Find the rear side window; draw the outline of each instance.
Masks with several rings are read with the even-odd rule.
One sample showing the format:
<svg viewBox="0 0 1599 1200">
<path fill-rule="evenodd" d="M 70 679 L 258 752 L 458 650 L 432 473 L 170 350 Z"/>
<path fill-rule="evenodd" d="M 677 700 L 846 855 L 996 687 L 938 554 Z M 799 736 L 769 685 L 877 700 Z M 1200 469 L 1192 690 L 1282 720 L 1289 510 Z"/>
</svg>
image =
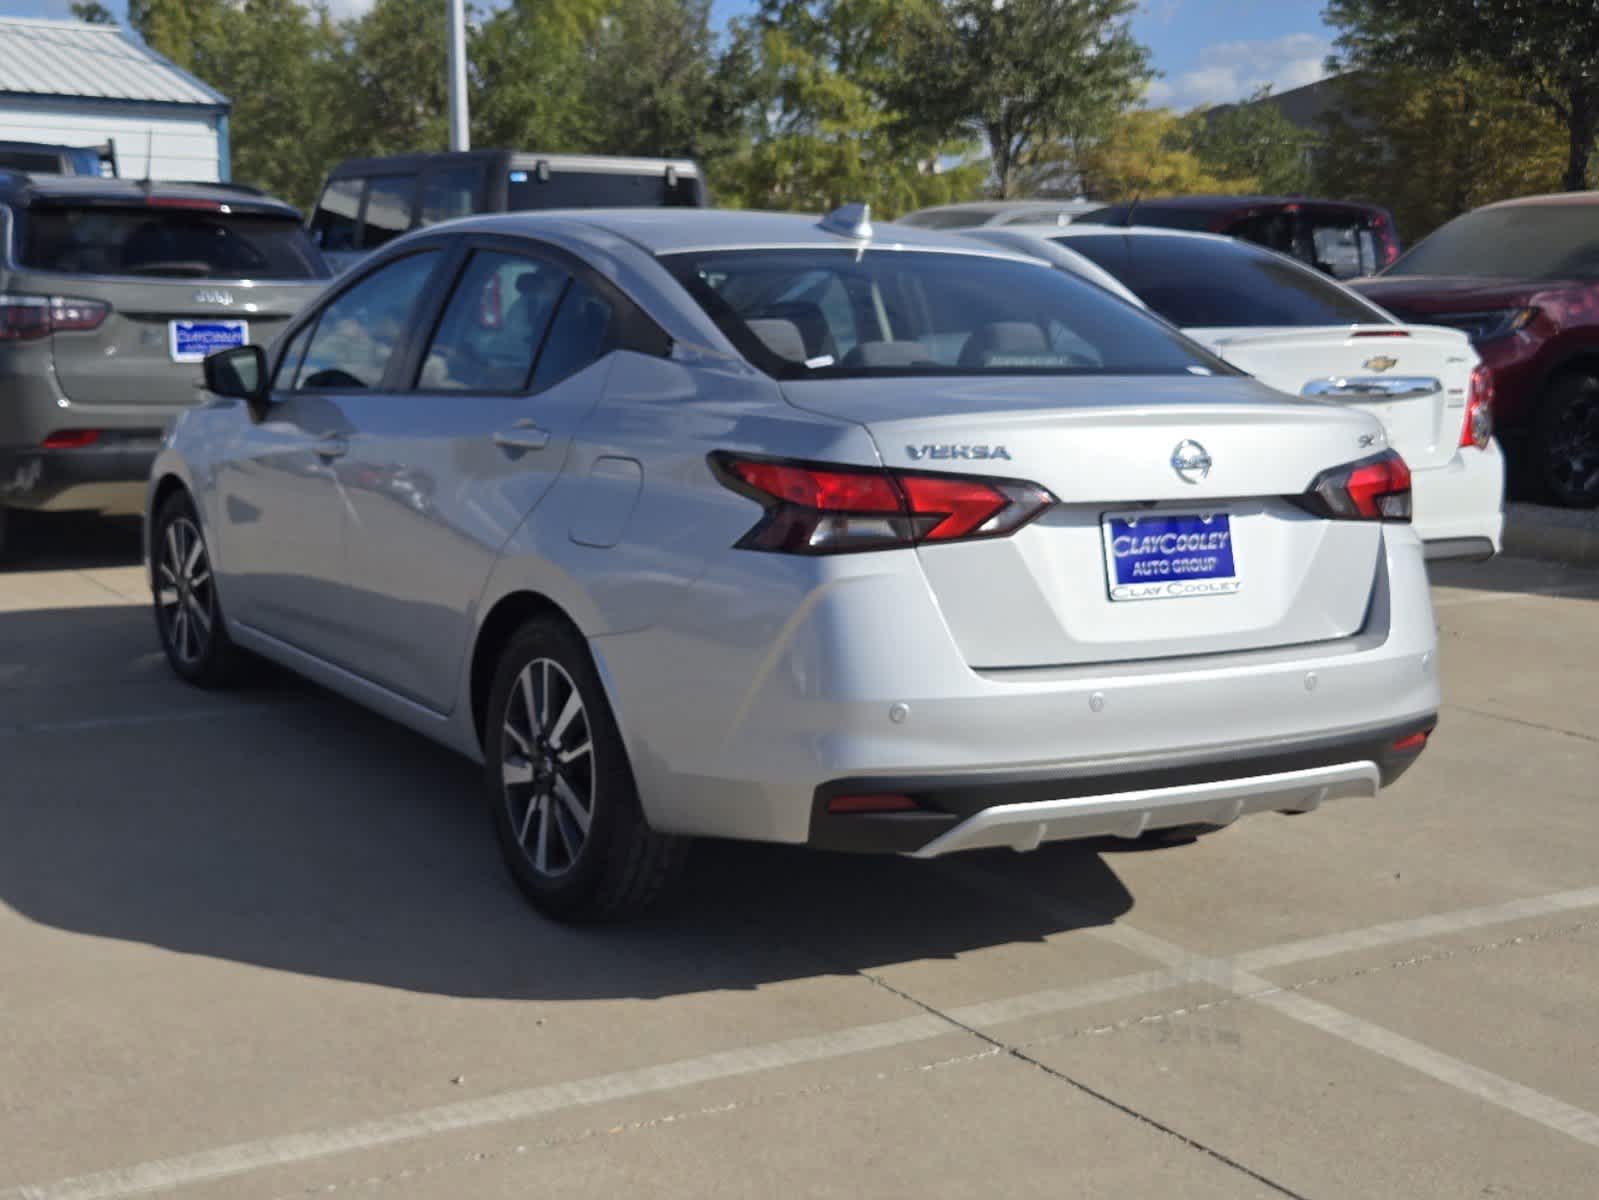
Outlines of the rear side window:
<svg viewBox="0 0 1599 1200">
<path fill-rule="evenodd" d="M 325 189 L 314 214 L 310 231 L 316 244 L 325 250 L 338 252 L 354 250 L 357 245 L 357 225 L 363 182 L 359 179 L 338 179 L 330 182 Z"/>
<path fill-rule="evenodd" d="M 549 331 L 534 374 L 534 387 L 541 388 L 552 385 L 603 357 L 616 343 L 617 312 L 610 302 L 580 282 L 574 281 L 566 291 Z"/>
<path fill-rule="evenodd" d="M 1386 314 L 1311 270 L 1245 243 L 1149 234 L 1144 236 L 1107 233 L 1103 236 L 1062 238 L 1059 243 L 1084 255 L 1117 277 L 1154 311 L 1175 325 L 1186 328 L 1323 326 L 1391 322 Z"/>
<path fill-rule="evenodd" d="M 156 207 L 129 208 L 51 206 L 31 208 L 26 217 L 19 252 L 21 264 L 38 269 L 84 274 L 200 279 L 271 280 L 321 278 L 330 273 L 316 248 L 295 220 L 287 217 Z"/>
<path fill-rule="evenodd" d="M 425 390 L 507 392 L 526 389 L 536 356 L 567 283 L 568 275 L 551 265 L 515 255 L 481 251 L 474 254 L 451 299 L 422 363 L 416 387 Z"/>
<path fill-rule="evenodd" d="M 424 177 L 420 218 L 421 224 L 426 225 L 469 215 L 477 210 L 477 193 L 483 172 L 477 166 L 432 170 Z"/>
<path fill-rule="evenodd" d="M 392 261 L 343 292 L 322 310 L 295 382 L 299 390 L 367 390 L 380 386 L 390 357 L 403 338 L 416 303 L 437 262 L 439 252 L 430 250 Z"/>
<path fill-rule="evenodd" d="M 602 171 L 570 171 L 546 169 L 543 179 L 538 169 L 515 169 L 510 171 L 508 179 L 507 208 L 512 211 L 563 208 L 624 207 L 693 207 L 702 204 L 701 184 L 696 176 L 680 175 L 674 184 L 669 184 L 664 172 L 644 174 Z"/>
<path fill-rule="evenodd" d="M 361 247 L 367 249 L 378 247 L 409 229 L 416 192 L 416 180 L 414 176 L 390 176 L 375 178 L 369 181 L 365 209 L 362 219 Z"/>
</svg>

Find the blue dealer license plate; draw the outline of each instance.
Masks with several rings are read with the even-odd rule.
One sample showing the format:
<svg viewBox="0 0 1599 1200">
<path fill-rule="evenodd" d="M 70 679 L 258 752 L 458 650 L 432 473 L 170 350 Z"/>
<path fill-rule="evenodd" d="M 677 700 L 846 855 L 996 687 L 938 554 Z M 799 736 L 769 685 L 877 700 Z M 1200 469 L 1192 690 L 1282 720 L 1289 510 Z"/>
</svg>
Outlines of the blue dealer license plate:
<svg viewBox="0 0 1599 1200">
<path fill-rule="evenodd" d="M 171 320 L 169 324 L 169 348 L 172 361 L 183 363 L 200 362 L 210 353 L 243 345 L 248 342 L 248 323 L 243 320 Z"/>
<path fill-rule="evenodd" d="M 1112 602 L 1221 595 L 1237 592 L 1241 586 L 1235 563 L 1229 514 L 1219 513 L 1196 515 L 1163 513 L 1134 516 L 1104 516 L 1102 527 L 1108 574 L 1109 596 Z"/>
</svg>

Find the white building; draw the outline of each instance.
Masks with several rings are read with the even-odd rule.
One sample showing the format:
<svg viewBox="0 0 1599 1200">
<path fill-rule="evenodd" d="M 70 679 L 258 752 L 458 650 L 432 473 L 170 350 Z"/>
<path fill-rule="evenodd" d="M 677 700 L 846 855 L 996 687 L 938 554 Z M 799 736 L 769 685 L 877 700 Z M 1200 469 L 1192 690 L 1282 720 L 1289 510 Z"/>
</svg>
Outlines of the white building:
<svg viewBox="0 0 1599 1200">
<path fill-rule="evenodd" d="M 0 18 L 0 140 L 92 147 L 112 142 L 123 177 L 200 181 L 229 180 L 228 100 L 115 26 L 56 20 Z"/>
</svg>

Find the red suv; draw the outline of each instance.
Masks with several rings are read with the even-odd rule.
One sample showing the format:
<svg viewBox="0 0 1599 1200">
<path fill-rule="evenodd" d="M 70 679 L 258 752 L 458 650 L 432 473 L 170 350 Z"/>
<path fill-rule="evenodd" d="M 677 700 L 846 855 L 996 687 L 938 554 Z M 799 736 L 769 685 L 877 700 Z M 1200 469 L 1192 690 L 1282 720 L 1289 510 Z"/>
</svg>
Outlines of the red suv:
<svg viewBox="0 0 1599 1200">
<path fill-rule="evenodd" d="M 1553 501 L 1571 507 L 1599 507 L 1599 191 L 1529 197 L 1479 208 L 1442 226 L 1376 278 L 1356 282 L 1358 289 L 1405 321 L 1448 325 L 1466 331 L 1492 375 L 1494 422 Z"/>
</svg>

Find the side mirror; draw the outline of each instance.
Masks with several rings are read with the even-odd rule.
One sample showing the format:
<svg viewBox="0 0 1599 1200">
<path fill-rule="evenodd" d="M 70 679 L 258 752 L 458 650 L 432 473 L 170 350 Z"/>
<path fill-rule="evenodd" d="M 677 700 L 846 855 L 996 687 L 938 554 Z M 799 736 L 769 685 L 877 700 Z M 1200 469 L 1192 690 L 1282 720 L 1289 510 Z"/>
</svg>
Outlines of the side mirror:
<svg viewBox="0 0 1599 1200">
<path fill-rule="evenodd" d="M 203 359 L 203 378 L 206 389 L 217 395 L 245 399 L 254 419 L 261 420 L 265 412 L 268 398 L 266 355 L 260 346 L 244 345 L 214 352 Z"/>
</svg>

